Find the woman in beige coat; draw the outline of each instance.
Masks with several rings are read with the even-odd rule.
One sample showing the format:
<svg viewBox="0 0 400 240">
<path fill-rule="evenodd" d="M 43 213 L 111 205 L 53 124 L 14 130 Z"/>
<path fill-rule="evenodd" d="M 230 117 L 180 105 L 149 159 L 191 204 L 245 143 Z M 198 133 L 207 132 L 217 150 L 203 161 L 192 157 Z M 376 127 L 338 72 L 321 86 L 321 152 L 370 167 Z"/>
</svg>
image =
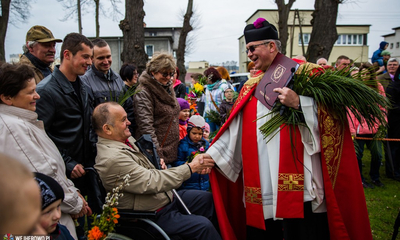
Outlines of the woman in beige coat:
<svg viewBox="0 0 400 240">
<path fill-rule="evenodd" d="M 65 198 L 61 205 L 62 215 L 60 221 L 61 224 L 66 226 L 74 238 L 77 239 L 74 223 L 71 216 L 75 217 L 82 216 L 91 211 L 86 202 L 70 180 L 68 180 L 65 174 L 65 165 L 63 159 L 55 145 L 45 132 L 43 122 L 38 120 L 38 116 L 35 112 L 36 108 L 36 100 L 40 98 L 36 91 L 36 84 L 34 78 L 34 72 L 28 65 L 14 64 L 16 65 L 4 63 L 0 69 L 0 152 L 8 155 L 20 161 L 33 172 L 39 172 L 47 175 L 55 179 L 62 187 L 65 194 Z"/>
</svg>

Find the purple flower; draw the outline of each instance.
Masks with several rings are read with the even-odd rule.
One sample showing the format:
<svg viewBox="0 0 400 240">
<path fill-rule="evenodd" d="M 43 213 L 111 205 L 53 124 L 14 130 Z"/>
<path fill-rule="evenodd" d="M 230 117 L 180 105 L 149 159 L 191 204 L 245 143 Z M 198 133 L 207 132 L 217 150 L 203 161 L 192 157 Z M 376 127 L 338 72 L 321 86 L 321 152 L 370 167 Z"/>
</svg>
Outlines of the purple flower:
<svg viewBox="0 0 400 240">
<path fill-rule="evenodd" d="M 263 22 L 267 20 L 263 18 L 258 18 L 253 24 L 256 29 L 263 27 Z"/>
<path fill-rule="evenodd" d="M 204 152 L 204 150 L 205 152 L 204 147 L 200 147 L 199 151 Z"/>
</svg>

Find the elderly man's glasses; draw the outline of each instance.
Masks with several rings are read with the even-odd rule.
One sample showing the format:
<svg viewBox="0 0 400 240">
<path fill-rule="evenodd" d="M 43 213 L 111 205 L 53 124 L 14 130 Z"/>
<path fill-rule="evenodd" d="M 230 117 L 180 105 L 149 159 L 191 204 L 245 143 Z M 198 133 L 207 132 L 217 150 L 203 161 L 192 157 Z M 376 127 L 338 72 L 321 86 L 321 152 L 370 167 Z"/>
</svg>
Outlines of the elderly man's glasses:
<svg viewBox="0 0 400 240">
<path fill-rule="evenodd" d="M 246 54 L 248 54 L 249 50 L 252 54 L 258 46 L 265 45 L 269 43 L 270 43 L 270 41 L 266 41 L 266 42 L 255 45 L 249 46 L 250 47 L 246 49 Z"/>
<path fill-rule="evenodd" d="M 164 78 L 169 77 L 173 77 L 175 73 L 176 72 L 166 73 L 168 72 L 161 73 L 163 72 L 159 72 Z"/>
</svg>

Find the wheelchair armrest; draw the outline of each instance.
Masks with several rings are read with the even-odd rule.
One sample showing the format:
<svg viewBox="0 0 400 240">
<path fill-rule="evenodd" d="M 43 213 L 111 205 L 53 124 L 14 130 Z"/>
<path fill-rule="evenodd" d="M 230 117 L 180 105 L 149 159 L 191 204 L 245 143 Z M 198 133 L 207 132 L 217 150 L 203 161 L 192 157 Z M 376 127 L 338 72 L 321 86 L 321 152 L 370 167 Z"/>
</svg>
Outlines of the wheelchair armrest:
<svg viewBox="0 0 400 240">
<path fill-rule="evenodd" d="M 155 211 L 141 211 L 129 209 L 118 209 L 118 214 L 119 214 L 121 219 L 128 220 L 136 219 L 141 218 L 149 219 L 154 220 L 157 212 Z"/>
</svg>

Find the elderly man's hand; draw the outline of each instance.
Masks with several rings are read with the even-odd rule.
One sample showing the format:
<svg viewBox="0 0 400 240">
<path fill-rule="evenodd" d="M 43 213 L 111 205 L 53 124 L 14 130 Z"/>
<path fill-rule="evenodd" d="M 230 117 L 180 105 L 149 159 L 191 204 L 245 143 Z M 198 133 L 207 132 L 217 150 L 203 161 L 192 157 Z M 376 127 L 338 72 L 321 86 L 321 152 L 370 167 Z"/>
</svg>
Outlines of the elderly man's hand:
<svg viewBox="0 0 400 240">
<path fill-rule="evenodd" d="M 293 109 L 298 109 L 300 102 L 299 96 L 298 96 L 296 92 L 295 93 L 292 89 L 285 87 L 283 88 L 276 88 L 272 91 L 279 93 L 278 98 L 282 104 L 288 107 L 295 108 Z"/>
<path fill-rule="evenodd" d="M 206 174 L 210 173 L 211 169 L 215 164 L 214 160 L 213 160 L 209 154 L 205 153 L 206 154 L 200 154 L 195 157 L 189 165 L 191 167 L 192 171 L 200 174 Z"/>
</svg>

